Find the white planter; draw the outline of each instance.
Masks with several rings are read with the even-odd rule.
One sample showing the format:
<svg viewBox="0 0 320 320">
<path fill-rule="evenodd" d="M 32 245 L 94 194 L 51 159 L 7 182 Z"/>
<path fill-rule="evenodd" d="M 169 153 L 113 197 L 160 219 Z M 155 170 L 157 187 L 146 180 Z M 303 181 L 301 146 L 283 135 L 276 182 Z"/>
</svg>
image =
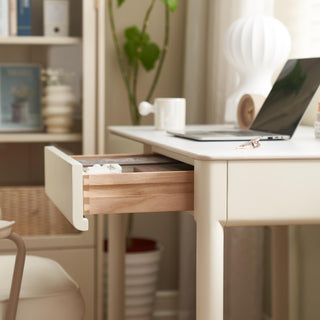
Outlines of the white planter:
<svg viewBox="0 0 320 320">
<path fill-rule="evenodd" d="M 126 253 L 125 260 L 125 320 L 151 320 L 152 318 L 153 310 L 158 279 L 159 268 L 161 253 L 161 249 L 157 249 L 153 251 Z M 107 276 L 108 254 L 105 252 L 105 270 L 104 279 L 105 301 L 105 320 L 107 317 Z"/>
<path fill-rule="evenodd" d="M 70 132 L 72 126 L 74 109 L 75 97 L 72 90 L 71 86 L 67 85 L 58 85 L 54 86 L 47 86 L 45 89 L 45 95 L 42 101 L 44 107 L 42 112 L 44 119 L 44 123 L 49 133 L 65 133 Z"/>
</svg>

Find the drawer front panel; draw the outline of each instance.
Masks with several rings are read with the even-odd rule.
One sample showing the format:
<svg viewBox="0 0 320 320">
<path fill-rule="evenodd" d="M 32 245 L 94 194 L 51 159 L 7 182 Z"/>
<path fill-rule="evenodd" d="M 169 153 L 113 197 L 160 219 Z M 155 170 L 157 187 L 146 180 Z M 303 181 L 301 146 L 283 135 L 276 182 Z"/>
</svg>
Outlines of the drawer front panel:
<svg viewBox="0 0 320 320">
<path fill-rule="evenodd" d="M 83 191 L 82 165 L 78 162 L 55 147 L 45 147 L 45 191 L 48 196 L 64 215 L 75 228 L 82 231 L 88 230 L 88 220 L 83 217 Z"/>
<path fill-rule="evenodd" d="M 45 155 L 46 191 L 48 195 L 73 225 L 80 230 L 87 230 L 87 220 L 82 216 L 87 215 L 122 213 L 181 211 L 192 211 L 194 206 L 194 180 L 192 167 L 168 158 L 156 155 L 112 155 L 84 157 L 80 156 L 71 157 L 54 147 L 46 147 Z M 84 168 L 95 163 L 107 163 L 110 162 L 121 162 L 124 172 L 119 174 L 86 174 Z"/>
<path fill-rule="evenodd" d="M 320 212 L 318 184 L 320 180 L 320 160 L 297 160 L 295 161 L 275 160 L 273 161 L 233 161 L 228 163 L 228 225 L 255 225 L 278 224 L 315 223 L 320 221 Z"/>
<path fill-rule="evenodd" d="M 140 172 L 117 174 L 95 175 L 84 175 L 84 214 L 90 214 L 121 213 L 140 212 L 182 211 L 188 211 L 193 210 L 193 171 L 178 171 L 174 172 Z"/>
</svg>

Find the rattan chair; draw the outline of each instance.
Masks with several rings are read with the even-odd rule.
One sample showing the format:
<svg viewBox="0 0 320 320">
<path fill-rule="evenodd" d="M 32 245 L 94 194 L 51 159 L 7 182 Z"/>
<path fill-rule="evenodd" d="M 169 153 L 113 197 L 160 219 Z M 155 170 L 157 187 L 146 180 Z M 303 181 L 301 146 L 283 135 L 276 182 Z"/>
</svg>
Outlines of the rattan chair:
<svg viewBox="0 0 320 320">
<path fill-rule="evenodd" d="M 57 320 L 81 320 L 84 316 L 84 302 L 77 284 L 58 263 L 50 259 L 39 257 L 26 255 L 25 245 L 23 239 L 17 234 L 11 231 L 15 222 L 0 220 L 0 239 L 8 239 L 13 241 L 17 247 L 17 255 L 0 255 L 0 320 Z"/>
</svg>

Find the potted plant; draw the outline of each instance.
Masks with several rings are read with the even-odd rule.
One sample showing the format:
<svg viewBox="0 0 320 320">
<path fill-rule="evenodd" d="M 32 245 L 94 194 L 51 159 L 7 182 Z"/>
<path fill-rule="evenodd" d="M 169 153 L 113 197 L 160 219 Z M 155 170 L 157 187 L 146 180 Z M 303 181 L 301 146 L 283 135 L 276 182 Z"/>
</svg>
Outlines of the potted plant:
<svg viewBox="0 0 320 320">
<path fill-rule="evenodd" d="M 147 95 L 143 101 L 150 101 L 159 79 L 168 47 L 169 41 L 170 19 L 170 12 L 174 12 L 177 8 L 178 4 L 178 0 L 150 0 L 150 4 L 145 14 L 141 29 L 136 26 L 130 26 L 124 30 L 125 42 L 121 47 L 116 30 L 113 6 L 113 0 L 108 0 L 110 25 L 118 62 L 120 67 L 121 75 L 125 85 L 128 98 L 131 120 L 133 125 L 139 125 L 141 118 L 138 109 L 138 101 L 137 90 L 139 82 L 139 70 L 142 66 L 148 72 L 154 70 L 154 76 Z M 147 28 L 152 10 L 157 1 L 161 1 L 164 3 L 165 11 L 164 36 L 163 44 L 161 48 L 151 40 L 150 36 L 147 32 Z M 118 7 L 122 6 L 125 0 L 117 0 Z"/>
<path fill-rule="evenodd" d="M 139 113 L 138 106 L 139 101 L 150 101 L 158 82 L 165 58 L 169 43 L 170 13 L 176 11 L 178 4 L 178 0 L 151 0 L 144 16 L 141 28 L 134 26 L 127 27 L 124 31 L 124 43 L 120 44 L 119 38 L 117 33 L 114 12 L 114 0 L 108 0 L 109 14 L 109 18 L 115 50 L 120 69 L 121 75 L 125 85 L 132 125 L 139 125 L 141 121 L 141 117 Z M 155 294 L 160 258 L 160 248 L 156 241 L 149 239 L 142 239 L 132 238 L 133 214 L 129 214 L 127 225 L 127 242 L 126 265 L 126 315 L 132 319 L 151 319 Z M 165 11 L 164 32 L 164 38 L 161 47 L 152 41 L 147 29 L 152 11 L 157 1 L 163 2 Z M 146 96 L 142 99 L 138 98 L 137 91 L 139 84 L 139 71 L 142 68 L 149 72 L 153 72 L 153 78 Z M 117 4 L 118 8 L 122 7 L 126 0 L 117 0 Z M 107 251 L 107 242 L 104 249 Z"/>
</svg>

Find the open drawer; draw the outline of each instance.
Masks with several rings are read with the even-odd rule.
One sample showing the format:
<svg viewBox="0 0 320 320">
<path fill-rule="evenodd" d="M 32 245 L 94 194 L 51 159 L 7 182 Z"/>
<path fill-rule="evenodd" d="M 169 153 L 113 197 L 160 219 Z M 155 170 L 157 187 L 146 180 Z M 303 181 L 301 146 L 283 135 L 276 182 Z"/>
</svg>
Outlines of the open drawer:
<svg viewBox="0 0 320 320">
<path fill-rule="evenodd" d="M 95 214 L 133 213 L 144 212 L 187 211 L 193 210 L 193 167 L 170 158 L 155 154 L 149 155 L 106 155 L 84 156 L 70 156 L 55 147 L 45 147 L 45 189 L 47 194 L 69 221 L 79 230 L 88 230 L 88 220 L 83 216 Z M 118 163 L 122 168 L 122 173 L 92 174 L 86 173 L 85 168 L 96 164 L 105 164 L 108 163 Z"/>
</svg>

